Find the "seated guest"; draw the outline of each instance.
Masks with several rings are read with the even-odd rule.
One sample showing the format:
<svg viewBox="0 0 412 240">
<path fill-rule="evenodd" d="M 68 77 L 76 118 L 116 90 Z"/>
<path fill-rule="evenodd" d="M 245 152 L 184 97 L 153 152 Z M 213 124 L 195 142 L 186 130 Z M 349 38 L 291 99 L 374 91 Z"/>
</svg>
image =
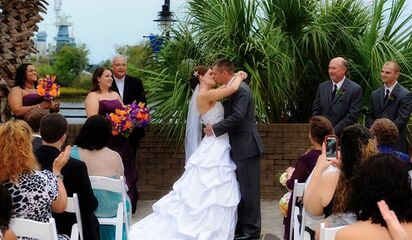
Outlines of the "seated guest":
<svg viewBox="0 0 412 240">
<path fill-rule="evenodd" d="M 24 118 L 24 120 L 28 123 L 31 128 L 33 132 L 32 140 L 33 150 L 34 151 L 38 149 L 42 144 L 42 141 L 39 130 L 40 128 L 40 121 L 42 117 L 48 114 L 48 110 L 42 109 L 36 108 L 38 109 L 33 109 L 27 112 Z"/>
<path fill-rule="evenodd" d="M 333 128 L 329 120 L 322 116 L 313 116 L 309 121 L 309 139 L 312 145 L 311 149 L 310 149 L 303 155 L 298 159 L 295 168 L 288 168 L 287 172 L 290 172 L 291 176 L 286 182 L 286 186 L 290 191 L 294 191 L 294 182 L 296 178 L 300 184 L 306 181 L 313 169 L 320 154 L 322 150 L 322 144 L 325 137 L 333 134 Z M 284 239 L 289 239 L 290 220 L 291 214 L 292 205 L 292 201 L 289 201 L 287 215 L 284 219 L 285 230 L 284 233 Z"/>
<path fill-rule="evenodd" d="M 61 170 L 67 162 L 70 152 L 70 147 L 66 147 L 64 152 L 56 155 L 49 172 L 48 170 L 39 171 L 39 166 L 33 153 L 31 142 L 32 131 L 26 122 L 18 120 L 16 121 L 8 121 L 0 126 L 0 181 L 8 190 L 12 198 L 13 213 L 12 217 L 28 219 L 43 222 L 49 222 L 53 212 L 59 213 L 63 212 L 67 204 L 67 195 L 62 179 Z M 66 239 L 70 239 L 65 235 L 58 234 L 59 240 Z"/>
<path fill-rule="evenodd" d="M 312 237 L 314 237 L 314 231 L 318 229 L 323 218 L 332 215 L 337 216 L 342 213 L 342 218 L 330 221 L 341 221 L 337 225 L 343 224 L 345 222 L 350 222 L 354 219 L 350 215 L 347 217 L 343 214 L 348 211 L 348 198 L 350 194 L 350 182 L 357 167 L 363 160 L 377 152 L 376 146 L 367 128 L 358 124 L 355 124 L 344 129 L 339 140 L 340 146 L 340 160 L 335 159 L 329 162 L 326 158 L 326 151 L 323 146 L 322 154 L 319 157 L 312 173 L 308 181 L 308 185 L 304 195 L 304 206 L 308 217 L 307 224 Z M 332 164 L 339 166 L 339 171 L 333 170 Z"/>
<path fill-rule="evenodd" d="M 396 215 L 400 222 L 402 227 L 408 235 L 408 239 L 412 239 L 412 191 L 410 185 L 410 178 L 407 169 L 406 164 L 391 154 L 380 153 L 361 163 L 352 180 L 352 191 L 350 199 L 351 208 L 359 222 L 348 226 L 338 231 L 336 238 L 338 240 L 373 240 L 377 239 L 384 240 L 391 240 L 391 236 L 386 223 L 380 212 L 377 202 L 384 200 Z"/>
<path fill-rule="evenodd" d="M 11 111 L 16 118 L 23 119 L 26 113 L 32 109 L 38 108 L 51 110 L 49 111 L 53 112 L 59 112 L 59 104 L 52 101 L 45 101 L 43 97 L 39 96 L 36 88 L 38 79 L 37 78 L 37 73 L 35 68 L 32 64 L 28 63 L 23 63 L 17 68 L 16 73 L 15 80 L 16 86 L 13 87 L 8 95 L 8 101 Z"/>
<path fill-rule="evenodd" d="M 89 176 L 94 176 L 117 177 L 124 176 L 124 169 L 121 157 L 117 152 L 112 150 L 107 147 L 109 137 L 111 136 L 111 125 L 106 119 L 106 118 L 100 115 L 94 115 L 87 119 L 76 138 L 74 143 L 77 148 L 72 148 L 72 157 L 79 159 L 86 163 Z"/>
<path fill-rule="evenodd" d="M 75 147 L 72 151 L 72 156 L 86 163 L 89 176 L 100 176 L 118 178 L 124 175 L 124 169 L 121 156 L 117 152 L 112 150 L 107 147 L 108 142 L 111 135 L 111 126 L 105 117 L 99 115 L 95 115 L 88 118 L 84 124 L 75 140 Z M 122 200 L 120 195 L 111 192 L 100 190 L 93 190 L 95 195 L 99 202 L 99 205 L 95 212 L 96 216 L 101 217 L 111 217 L 116 215 L 117 207 L 118 202 Z M 115 228 L 111 226 L 103 225 L 100 228 L 100 235 L 101 239 L 114 239 Z M 127 204 L 128 210 L 132 209 L 128 198 Z M 129 222 L 131 222 L 131 215 L 129 216 Z M 125 239 L 125 234 L 122 238 Z"/>
<path fill-rule="evenodd" d="M 12 200 L 7 188 L 4 185 L 0 184 L 0 239 L 5 240 L 17 240 L 17 238 L 14 232 L 10 229 L 9 230 L 9 225 L 12 214 Z"/>
<path fill-rule="evenodd" d="M 69 159 L 65 167 L 63 167 L 61 172 L 64 177 L 64 185 L 66 188 L 68 196 L 72 196 L 74 192 L 78 195 L 83 227 L 83 233 L 84 239 L 99 239 L 99 224 L 97 219 L 93 212 L 96 210 L 98 203 L 93 193 L 91 186 L 89 177 L 87 173 L 87 168 L 84 163 L 75 159 Z M 41 119 L 40 126 L 40 132 L 43 142 L 43 143 L 35 152 L 37 158 L 43 169 L 48 170 L 52 168 L 54 160 L 60 153 L 60 150 L 65 142 L 68 128 L 68 124 L 64 116 L 57 113 L 53 113 L 45 116 Z M 69 235 L 70 235 L 72 226 L 76 221 L 75 214 L 64 212 L 66 213 L 52 215 L 56 221 L 56 226 L 58 230 Z"/>
<path fill-rule="evenodd" d="M 389 153 L 399 158 L 406 163 L 409 163 L 409 157 L 407 154 L 394 150 L 393 146 L 398 142 L 399 132 L 397 126 L 390 120 L 386 118 L 381 118 L 376 120 L 375 120 L 370 129 L 372 135 L 376 141 L 379 152 L 384 153 Z"/>
</svg>

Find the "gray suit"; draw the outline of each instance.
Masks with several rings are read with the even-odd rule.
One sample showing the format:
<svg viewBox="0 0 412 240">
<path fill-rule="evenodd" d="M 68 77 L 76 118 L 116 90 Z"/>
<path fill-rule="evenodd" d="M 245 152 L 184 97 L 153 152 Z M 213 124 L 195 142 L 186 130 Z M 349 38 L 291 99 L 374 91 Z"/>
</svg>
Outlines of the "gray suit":
<svg viewBox="0 0 412 240">
<path fill-rule="evenodd" d="M 312 116 L 320 115 L 326 117 L 332 124 L 336 135 L 340 136 L 345 127 L 355 124 L 359 117 L 362 105 L 362 88 L 356 83 L 345 77 L 345 79 L 338 93 L 332 101 L 332 94 L 333 84 L 331 80 L 325 81 L 319 85 L 313 105 L 312 112 Z"/>
<path fill-rule="evenodd" d="M 403 152 L 407 154 L 408 150 L 405 131 L 412 109 L 412 93 L 408 90 L 397 83 L 393 89 L 388 100 L 386 102 L 384 101 L 385 95 L 385 87 L 383 86 L 373 91 L 370 100 L 368 112 L 366 116 L 366 126 L 369 128 L 377 118 L 387 118 L 391 120 L 395 123 L 398 128 L 399 132 L 399 138 L 397 143 L 395 144 L 394 149 Z"/>
<path fill-rule="evenodd" d="M 238 220 L 236 230 L 238 234 L 245 234 L 259 238 L 261 227 L 260 198 L 260 155 L 263 151 L 263 145 L 257 129 L 255 115 L 255 109 L 250 88 L 246 83 L 242 82 L 238 91 L 228 98 L 223 104 L 225 112 L 225 119 L 213 125 L 213 131 L 217 137 L 228 132 L 231 146 L 231 156 L 237 167 L 236 172 L 240 187 L 241 195 L 241 200 L 238 206 Z"/>
</svg>

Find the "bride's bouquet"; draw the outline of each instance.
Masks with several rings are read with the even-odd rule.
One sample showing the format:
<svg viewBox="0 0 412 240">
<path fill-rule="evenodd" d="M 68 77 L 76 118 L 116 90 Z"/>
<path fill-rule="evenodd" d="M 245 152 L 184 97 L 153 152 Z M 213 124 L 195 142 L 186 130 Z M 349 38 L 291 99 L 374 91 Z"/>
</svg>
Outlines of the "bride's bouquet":
<svg viewBox="0 0 412 240">
<path fill-rule="evenodd" d="M 121 109 L 116 109 L 114 113 L 107 114 L 106 117 L 110 122 L 112 126 L 112 135 L 118 135 L 120 134 L 127 138 L 132 131 L 134 127 L 138 127 L 138 128 L 147 126 L 150 122 L 151 118 L 148 108 L 144 107 L 144 103 L 137 104 L 134 102 L 128 105 Z"/>
<path fill-rule="evenodd" d="M 44 78 L 39 80 L 37 86 L 37 91 L 38 95 L 43 97 L 45 101 L 51 101 L 58 97 L 60 94 L 60 86 L 55 82 L 56 80 L 56 76 L 52 75 L 52 76 L 47 75 Z"/>
</svg>

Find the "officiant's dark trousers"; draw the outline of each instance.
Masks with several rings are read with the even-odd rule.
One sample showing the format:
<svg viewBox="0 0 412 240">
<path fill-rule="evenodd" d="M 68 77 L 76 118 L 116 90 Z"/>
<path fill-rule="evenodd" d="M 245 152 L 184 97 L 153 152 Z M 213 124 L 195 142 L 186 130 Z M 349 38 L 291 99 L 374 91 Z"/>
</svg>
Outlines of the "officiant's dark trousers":
<svg viewBox="0 0 412 240">
<path fill-rule="evenodd" d="M 236 161 L 235 162 L 237 168 L 236 171 L 237 179 L 239 183 L 241 195 L 241 199 L 238 208 L 238 219 L 236 229 L 236 233 L 240 235 L 246 234 L 255 238 L 259 238 L 261 229 L 261 222 L 260 199 L 260 155 Z"/>
</svg>

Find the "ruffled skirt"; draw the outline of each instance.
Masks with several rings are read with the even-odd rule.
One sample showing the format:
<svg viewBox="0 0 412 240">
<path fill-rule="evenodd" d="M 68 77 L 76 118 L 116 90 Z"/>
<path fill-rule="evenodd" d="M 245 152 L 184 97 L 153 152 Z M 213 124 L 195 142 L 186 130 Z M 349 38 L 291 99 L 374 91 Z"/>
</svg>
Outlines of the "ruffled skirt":
<svg viewBox="0 0 412 240">
<path fill-rule="evenodd" d="M 153 205 L 153 213 L 135 224 L 131 228 L 130 235 L 130 239 L 147 240 L 208 240 L 212 239 L 217 240 L 233 240 L 237 217 L 236 209 L 240 199 L 240 194 L 235 172 L 236 167 L 230 157 L 230 147 L 228 137 L 226 134 L 217 138 L 213 136 L 204 138 L 198 148 L 187 161 L 183 175 L 177 180 L 173 186 L 173 190 L 163 197 Z"/>
</svg>

